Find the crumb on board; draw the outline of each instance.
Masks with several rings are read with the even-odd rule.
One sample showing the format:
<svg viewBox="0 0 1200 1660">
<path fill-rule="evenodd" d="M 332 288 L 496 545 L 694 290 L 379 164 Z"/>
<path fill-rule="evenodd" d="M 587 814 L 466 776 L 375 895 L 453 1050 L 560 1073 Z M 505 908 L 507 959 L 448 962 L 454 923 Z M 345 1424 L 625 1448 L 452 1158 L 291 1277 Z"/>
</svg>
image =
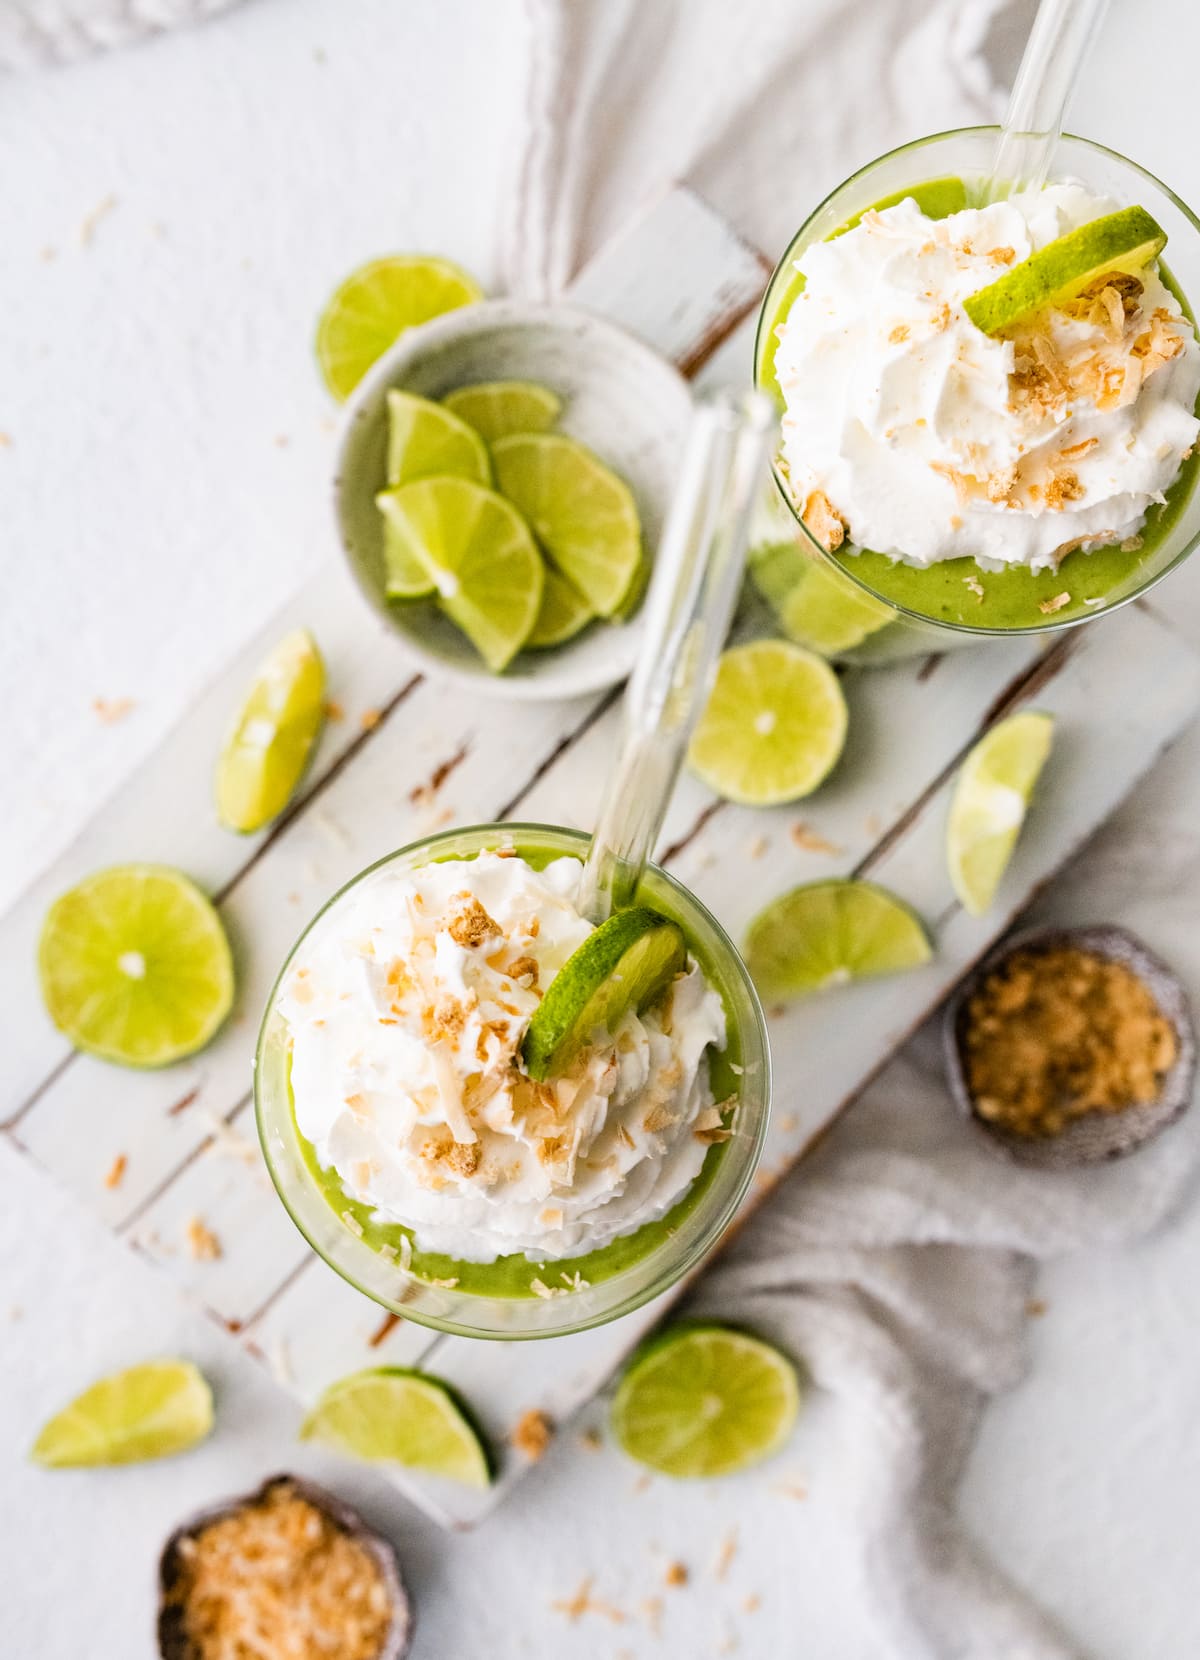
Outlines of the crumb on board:
<svg viewBox="0 0 1200 1660">
<path fill-rule="evenodd" d="M 760 1608 L 762 1603 L 762 1599 L 760 1595 L 756 1593 L 750 1593 L 744 1597 L 742 1604 L 742 1608 L 745 1613 L 750 1614 L 757 1612 Z"/>
<path fill-rule="evenodd" d="M 359 722 L 362 732 L 370 732 L 379 725 L 383 717 L 383 712 L 379 708 L 371 707 L 363 710 Z"/>
<path fill-rule="evenodd" d="M 596 1452 L 602 1450 L 604 1443 L 603 1437 L 599 1429 L 594 1426 L 589 1426 L 582 1431 L 578 1438 L 580 1447 L 590 1452 Z"/>
<path fill-rule="evenodd" d="M 555 1434 L 555 1426 L 548 1414 L 537 1408 L 530 1408 L 521 1415 L 511 1432 L 509 1439 L 514 1448 L 526 1458 L 535 1462 L 545 1454 Z"/>
<path fill-rule="evenodd" d="M 587 1614 L 599 1615 L 616 1624 L 624 1624 L 627 1617 L 623 1610 L 591 1595 L 595 1577 L 588 1575 L 571 1597 L 554 1601 L 550 1605 L 552 1610 L 564 1614 L 573 1624 Z"/>
<path fill-rule="evenodd" d="M 656 1637 L 660 1635 L 663 1604 L 661 1597 L 653 1596 L 642 1600 L 639 1606 L 639 1611 L 645 1620 L 652 1635 Z"/>
<path fill-rule="evenodd" d="M 762 835 L 757 835 L 750 843 L 747 851 L 750 859 L 755 860 L 761 859 L 767 851 L 769 846 L 768 839 Z"/>
<path fill-rule="evenodd" d="M 14 442 L 11 435 L 6 431 L 0 431 L 0 448 L 12 448 Z"/>
<path fill-rule="evenodd" d="M 195 1261 L 214 1261 L 222 1257 L 222 1248 L 218 1237 L 202 1220 L 199 1216 L 194 1214 L 186 1220 L 184 1231 L 185 1240 L 189 1254 Z"/>
<path fill-rule="evenodd" d="M 78 241 L 81 248 L 89 247 L 101 223 L 113 212 L 117 205 L 117 197 L 112 193 L 108 193 L 81 221 L 78 232 Z"/>
<path fill-rule="evenodd" d="M 790 1134 L 794 1132 L 798 1126 L 798 1116 L 793 1111 L 782 1115 L 779 1121 L 779 1126 L 782 1132 L 786 1134 Z"/>
<path fill-rule="evenodd" d="M 689 1583 L 689 1571 L 685 1564 L 679 1561 L 673 1561 L 667 1564 L 664 1573 L 664 1581 L 667 1586 L 673 1588 L 683 1588 Z"/>
<path fill-rule="evenodd" d="M 290 437 L 286 434 L 278 434 L 273 438 L 273 442 L 276 447 L 283 449 L 289 447 L 290 443 Z"/>
<path fill-rule="evenodd" d="M 832 855 L 843 851 L 840 847 L 821 835 L 803 821 L 796 821 L 791 827 L 789 834 L 792 841 L 801 850 Z"/>
<path fill-rule="evenodd" d="M 325 718 L 333 723 L 344 721 L 345 715 L 344 706 L 335 699 L 327 699 L 325 705 Z"/>
<path fill-rule="evenodd" d="M 713 1564 L 713 1575 L 719 1580 L 724 1580 L 737 1554 L 739 1546 L 739 1537 L 737 1527 L 730 1530 L 722 1541 Z"/>
<path fill-rule="evenodd" d="M 103 1179 L 103 1185 L 110 1190 L 118 1187 L 123 1179 L 128 1166 L 128 1159 L 126 1153 L 117 1153 L 113 1159 Z"/>
<path fill-rule="evenodd" d="M 1049 1306 L 1042 1298 L 1031 1298 L 1026 1301 L 1025 1312 L 1028 1317 L 1037 1318 L 1045 1315 Z"/>
<path fill-rule="evenodd" d="M 103 725 L 115 725 L 127 717 L 135 707 L 134 700 L 128 697 L 108 698 L 98 696 L 92 699 L 92 711 Z"/>
</svg>

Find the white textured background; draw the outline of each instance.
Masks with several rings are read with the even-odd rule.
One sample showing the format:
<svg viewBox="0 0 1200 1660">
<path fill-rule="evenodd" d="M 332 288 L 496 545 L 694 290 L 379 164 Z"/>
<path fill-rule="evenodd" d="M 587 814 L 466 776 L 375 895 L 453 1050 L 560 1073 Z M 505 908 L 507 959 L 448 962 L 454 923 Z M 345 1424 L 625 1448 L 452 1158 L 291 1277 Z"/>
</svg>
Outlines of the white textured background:
<svg viewBox="0 0 1200 1660">
<path fill-rule="evenodd" d="M 254 0 L 206 29 L 56 74 L 0 82 L 0 562 L 0 908 L 79 827 L 92 807 L 167 731 L 188 698 L 330 546 L 326 499 L 331 414 L 307 349 L 318 306 L 348 267 L 392 247 L 446 251 L 490 283 L 522 44 L 516 0 Z M 288 1465 L 326 1474 L 397 1535 L 421 1610 L 417 1660 L 506 1660 L 555 1652 L 563 1660 L 718 1655 L 878 1660 L 857 1609 L 868 1598 L 838 1549 L 840 1429 L 834 1404 L 813 1402 L 790 1453 L 763 1473 L 683 1496 L 658 1482 L 636 1495 L 637 1473 L 616 1455 L 562 1446 L 479 1536 L 446 1540 L 372 1476 L 294 1449 L 295 1409 L 166 1284 L 5 1152 L 0 1159 L 0 1581 L 6 1588 L 0 1651 L 33 1660 L 150 1656 L 151 1572 L 157 1544 L 182 1512 Z M 1200 1608 L 1192 1588 L 1200 1512 L 1200 1344 L 1194 1310 L 1200 1207 L 1141 1248 L 1059 1264 L 1044 1279 L 1045 1316 L 1031 1324 L 1032 1375 L 992 1413 L 968 1481 L 967 1511 L 1000 1558 L 1104 1660 L 1184 1660 L 1200 1651 Z M 186 1460 L 119 1473 L 45 1475 L 24 1465 L 23 1450 L 44 1413 L 98 1371 L 153 1351 L 193 1353 L 217 1379 L 222 1410 L 217 1438 Z M 1169 759 L 1052 903 L 1070 915 L 1128 921 L 1200 983 L 1196 874 L 1200 861 L 1200 738 Z M 1193 201 L 1200 200 L 1193 108 L 1200 19 L 1191 0 L 1118 0 L 1071 125 L 1136 156 Z M 546 1606 L 588 1574 L 630 1620 L 568 1623 Z M 1169 604 L 1200 644 L 1200 569 L 1172 584 Z M 736 1524 L 742 1547 L 724 1583 L 708 1571 L 720 1541 Z M 694 1586 L 669 1593 L 658 1584 L 668 1555 L 690 1562 Z M 95 697 L 135 701 L 127 719 L 106 727 L 91 709 Z M 638 1604 L 657 1595 L 666 1603 L 659 1641 Z M 799 1480 L 811 1491 L 803 1503 L 775 1489 Z M 803 180 L 797 218 L 821 181 Z M 80 230 L 111 196 L 85 245 Z"/>
</svg>

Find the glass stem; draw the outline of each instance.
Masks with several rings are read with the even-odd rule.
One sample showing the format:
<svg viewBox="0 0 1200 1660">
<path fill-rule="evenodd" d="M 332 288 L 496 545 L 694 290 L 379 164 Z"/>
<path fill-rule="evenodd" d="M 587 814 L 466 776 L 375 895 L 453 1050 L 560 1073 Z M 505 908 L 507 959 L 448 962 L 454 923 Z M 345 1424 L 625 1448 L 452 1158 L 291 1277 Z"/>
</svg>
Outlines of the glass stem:
<svg viewBox="0 0 1200 1660">
<path fill-rule="evenodd" d="M 743 399 L 717 398 L 699 405 L 689 432 L 680 480 L 669 512 L 646 605 L 645 631 L 638 660 L 625 693 L 623 735 L 618 762 L 605 794 L 581 882 L 579 908 L 595 924 L 631 903 L 658 836 L 691 733 L 704 704 L 739 592 L 752 513 L 763 483 L 768 442 L 776 417 L 767 398 L 753 392 Z"/>
</svg>

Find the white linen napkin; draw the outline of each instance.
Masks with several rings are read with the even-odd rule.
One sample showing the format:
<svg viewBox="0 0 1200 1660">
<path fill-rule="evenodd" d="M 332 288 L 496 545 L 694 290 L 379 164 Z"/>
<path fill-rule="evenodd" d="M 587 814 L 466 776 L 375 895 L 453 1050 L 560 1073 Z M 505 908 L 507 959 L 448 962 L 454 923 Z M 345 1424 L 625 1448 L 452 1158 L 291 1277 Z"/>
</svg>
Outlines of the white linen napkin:
<svg viewBox="0 0 1200 1660">
<path fill-rule="evenodd" d="M 935 1034 L 927 1030 L 889 1069 L 705 1277 L 688 1308 L 750 1325 L 802 1359 L 816 1385 L 835 1394 L 853 1421 L 858 1460 L 847 1549 L 860 1553 L 882 1642 L 897 1660 L 1080 1660 L 1080 1650 L 1002 1575 L 956 1521 L 955 1497 L 984 1406 L 1023 1375 L 1026 1307 L 1039 1258 L 1133 1238 L 1161 1222 L 1192 1184 L 1200 1157 L 1200 1115 L 1189 1115 L 1135 1158 L 1106 1167 L 1048 1175 L 1005 1162 L 956 1114 L 943 1085 Z M 691 183 L 769 255 L 778 254 L 808 208 L 850 171 L 892 145 L 933 130 L 997 119 L 1003 100 L 979 52 L 1001 0 L 760 0 L 748 7 L 711 0 L 524 0 L 530 35 L 526 141 L 503 253 L 510 288 L 551 297 L 643 198 L 678 178 Z"/>
</svg>

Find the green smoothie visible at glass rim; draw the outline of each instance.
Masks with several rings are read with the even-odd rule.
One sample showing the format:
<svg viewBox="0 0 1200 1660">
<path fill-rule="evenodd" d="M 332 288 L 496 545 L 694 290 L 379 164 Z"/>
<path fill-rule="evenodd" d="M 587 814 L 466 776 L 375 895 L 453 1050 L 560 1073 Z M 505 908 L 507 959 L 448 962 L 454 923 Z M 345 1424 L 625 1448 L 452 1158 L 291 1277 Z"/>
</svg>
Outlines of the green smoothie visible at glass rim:
<svg viewBox="0 0 1200 1660">
<path fill-rule="evenodd" d="M 674 1281 L 720 1234 L 748 1185 L 765 1131 L 769 1069 L 761 1011 L 741 960 L 721 929 L 690 894 L 662 872 L 649 867 L 640 898 L 680 925 L 690 952 L 723 1000 L 727 1023 L 726 1046 L 707 1055 L 714 1100 L 737 1099 L 731 1140 L 710 1145 L 696 1179 L 667 1214 L 591 1252 L 539 1262 L 517 1253 L 483 1264 L 418 1250 L 407 1227 L 378 1221 L 370 1207 L 348 1197 L 335 1170 L 322 1170 L 313 1147 L 296 1128 L 287 1074 L 289 1064 L 272 995 L 259 1044 L 256 1085 L 260 1133 L 273 1179 L 286 1207 L 315 1250 L 359 1289 L 414 1320 L 470 1335 L 509 1337 L 541 1336 L 598 1324 L 643 1302 Z M 583 858 L 588 840 L 577 832 L 520 824 L 446 833 L 391 857 L 427 853 L 413 862 L 473 857 L 486 846 L 507 845 L 536 869 L 564 855 Z"/>
<path fill-rule="evenodd" d="M 989 572 L 966 556 L 922 568 L 848 545 L 829 555 L 802 526 L 777 466 L 774 480 L 794 525 L 799 554 L 819 560 L 828 574 L 845 573 L 847 597 L 868 595 L 892 608 L 892 622 L 881 608 L 875 625 L 856 631 L 855 650 L 841 655 L 880 658 L 963 643 L 973 637 L 1016 632 L 1052 632 L 1102 613 L 1137 596 L 1190 553 L 1200 535 L 1200 516 L 1195 489 L 1200 453 L 1195 451 L 1185 462 L 1162 504 L 1150 507 L 1137 547 L 1118 544 L 1071 551 L 1056 568 L 1035 572 L 1024 566 Z M 982 128 L 938 135 L 882 157 L 833 193 L 802 229 L 779 265 L 764 301 L 756 344 L 756 380 L 783 405 L 774 367 L 778 330 L 805 281 L 793 267 L 804 247 L 852 229 L 870 208 L 884 209 L 910 196 L 930 218 L 944 218 L 970 205 L 968 183 L 983 176 L 996 129 Z M 1114 153 L 1076 138 L 1063 138 L 1055 177 L 1079 179 L 1100 194 L 1146 206 L 1168 230 L 1172 271 L 1159 262 L 1159 274 L 1189 320 L 1195 322 L 1183 290 L 1200 291 L 1200 227 L 1191 212 L 1158 181 Z M 897 174 L 943 161 L 955 170 L 895 187 Z M 1071 601 L 1048 614 L 1039 608 L 1067 592 Z M 777 603 L 781 573 L 775 571 L 770 598 Z"/>
</svg>

